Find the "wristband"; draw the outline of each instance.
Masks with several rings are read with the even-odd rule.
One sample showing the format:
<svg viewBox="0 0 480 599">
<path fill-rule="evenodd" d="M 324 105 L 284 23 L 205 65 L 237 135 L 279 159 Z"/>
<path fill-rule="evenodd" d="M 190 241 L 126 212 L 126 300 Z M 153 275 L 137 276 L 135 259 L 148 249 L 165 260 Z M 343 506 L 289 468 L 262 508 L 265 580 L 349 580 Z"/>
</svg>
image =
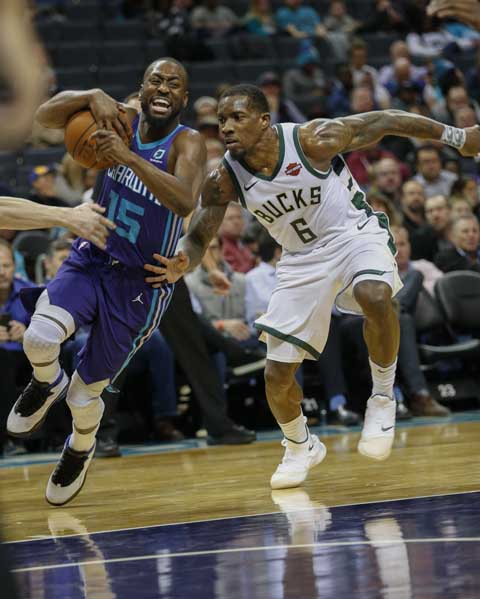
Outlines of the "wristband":
<svg viewBox="0 0 480 599">
<path fill-rule="evenodd" d="M 464 146 L 466 139 L 466 133 L 464 129 L 462 129 L 446 125 L 445 124 L 444 129 L 441 137 L 441 141 L 445 144 L 451 146 L 455 148 L 460 149 Z"/>
</svg>

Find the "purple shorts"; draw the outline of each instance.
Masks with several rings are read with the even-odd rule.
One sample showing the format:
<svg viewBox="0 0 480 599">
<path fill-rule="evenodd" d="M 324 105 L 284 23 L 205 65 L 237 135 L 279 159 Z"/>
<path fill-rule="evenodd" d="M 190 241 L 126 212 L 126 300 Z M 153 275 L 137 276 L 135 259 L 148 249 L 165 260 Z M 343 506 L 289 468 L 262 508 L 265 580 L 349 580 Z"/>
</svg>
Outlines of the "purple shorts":
<svg viewBox="0 0 480 599">
<path fill-rule="evenodd" d="M 77 327 L 90 326 L 90 332 L 85 345 L 79 353 L 80 359 L 77 370 L 83 381 L 88 385 L 108 378 L 111 382 L 125 368 L 135 353 L 145 342 L 158 326 L 162 316 L 169 304 L 173 291 L 174 285 L 166 285 L 159 289 L 154 289 L 143 281 L 147 273 L 137 268 L 129 268 L 111 259 L 107 254 L 96 252 L 88 246 L 80 250 L 75 248 L 59 270 L 56 276 L 47 286 L 50 304 L 63 308 L 71 314 Z"/>
</svg>

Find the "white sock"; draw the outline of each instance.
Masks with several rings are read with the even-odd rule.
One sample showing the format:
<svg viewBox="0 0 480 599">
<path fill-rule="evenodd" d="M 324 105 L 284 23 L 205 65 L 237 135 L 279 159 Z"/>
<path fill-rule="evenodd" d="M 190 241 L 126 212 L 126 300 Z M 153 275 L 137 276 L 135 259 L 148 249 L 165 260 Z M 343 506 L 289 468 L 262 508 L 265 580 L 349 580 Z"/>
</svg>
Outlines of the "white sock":
<svg viewBox="0 0 480 599">
<path fill-rule="evenodd" d="M 306 419 L 301 411 L 299 416 L 290 422 L 279 425 L 288 443 L 289 448 L 294 449 L 298 449 L 308 447 L 308 443 L 310 439 L 310 434 L 306 423 Z"/>
<path fill-rule="evenodd" d="M 45 366 L 33 366 L 33 375 L 35 379 L 39 382 L 52 384 L 59 377 L 61 370 L 60 364 L 58 360 L 57 360 Z"/>
<path fill-rule="evenodd" d="M 372 396 L 377 394 L 387 396 L 393 400 L 393 388 L 396 371 L 397 359 L 390 365 L 386 367 L 382 367 L 375 364 L 369 357 L 369 360 L 373 384 Z"/>
<path fill-rule="evenodd" d="M 84 431 L 80 432 L 76 429 L 74 424 L 72 428 L 72 433 L 70 437 L 69 443 L 69 447 L 76 451 L 81 452 L 87 452 L 92 448 L 95 441 L 96 434 L 99 428 L 100 423 L 91 429 L 87 429 L 89 432 Z"/>
</svg>

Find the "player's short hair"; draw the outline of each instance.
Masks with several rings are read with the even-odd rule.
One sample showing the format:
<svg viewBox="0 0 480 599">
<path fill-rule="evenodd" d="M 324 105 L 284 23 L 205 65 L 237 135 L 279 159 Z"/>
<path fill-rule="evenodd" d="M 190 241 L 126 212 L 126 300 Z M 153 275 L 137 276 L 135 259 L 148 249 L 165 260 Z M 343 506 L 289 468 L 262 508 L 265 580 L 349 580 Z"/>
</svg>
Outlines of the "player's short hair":
<svg viewBox="0 0 480 599">
<path fill-rule="evenodd" d="M 185 81 L 185 85 L 188 86 L 189 79 L 187 71 L 184 65 L 176 59 L 172 57 L 162 57 L 155 60 L 147 66 L 144 72 L 142 81 L 143 80 L 144 82 L 151 69 L 153 69 L 156 64 L 160 62 L 169 62 L 175 64 L 182 71 Z"/>
<path fill-rule="evenodd" d="M 249 106 L 261 113 L 269 113 L 269 105 L 266 96 L 260 88 L 254 85 L 248 84 L 240 84 L 230 87 L 221 94 L 220 101 L 227 97 L 238 96 L 246 96 L 249 100 Z"/>
</svg>

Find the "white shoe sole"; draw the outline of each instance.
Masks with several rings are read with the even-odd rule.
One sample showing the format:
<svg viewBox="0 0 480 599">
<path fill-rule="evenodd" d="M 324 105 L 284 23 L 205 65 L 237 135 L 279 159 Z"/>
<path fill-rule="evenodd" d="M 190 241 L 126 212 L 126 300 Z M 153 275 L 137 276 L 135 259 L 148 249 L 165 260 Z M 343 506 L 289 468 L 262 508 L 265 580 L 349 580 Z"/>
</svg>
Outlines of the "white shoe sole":
<svg viewBox="0 0 480 599">
<path fill-rule="evenodd" d="M 277 481 L 274 480 L 275 474 L 271 476 L 270 485 L 273 490 L 293 488 L 300 486 L 306 479 L 310 470 L 314 467 L 322 462 L 326 456 L 327 452 L 326 447 L 321 441 L 317 440 L 317 450 L 314 456 L 310 457 L 311 462 L 307 470 L 303 475 L 299 475 L 299 478 L 295 480 L 287 481 L 281 479 Z"/>
<path fill-rule="evenodd" d="M 379 461 L 385 460 L 390 456 L 393 443 L 393 438 L 389 448 L 382 453 L 376 455 L 369 452 L 367 447 L 371 441 L 360 440 L 357 447 L 358 452 L 365 457 Z M 374 441 L 374 439 L 371 440 Z"/>
</svg>

